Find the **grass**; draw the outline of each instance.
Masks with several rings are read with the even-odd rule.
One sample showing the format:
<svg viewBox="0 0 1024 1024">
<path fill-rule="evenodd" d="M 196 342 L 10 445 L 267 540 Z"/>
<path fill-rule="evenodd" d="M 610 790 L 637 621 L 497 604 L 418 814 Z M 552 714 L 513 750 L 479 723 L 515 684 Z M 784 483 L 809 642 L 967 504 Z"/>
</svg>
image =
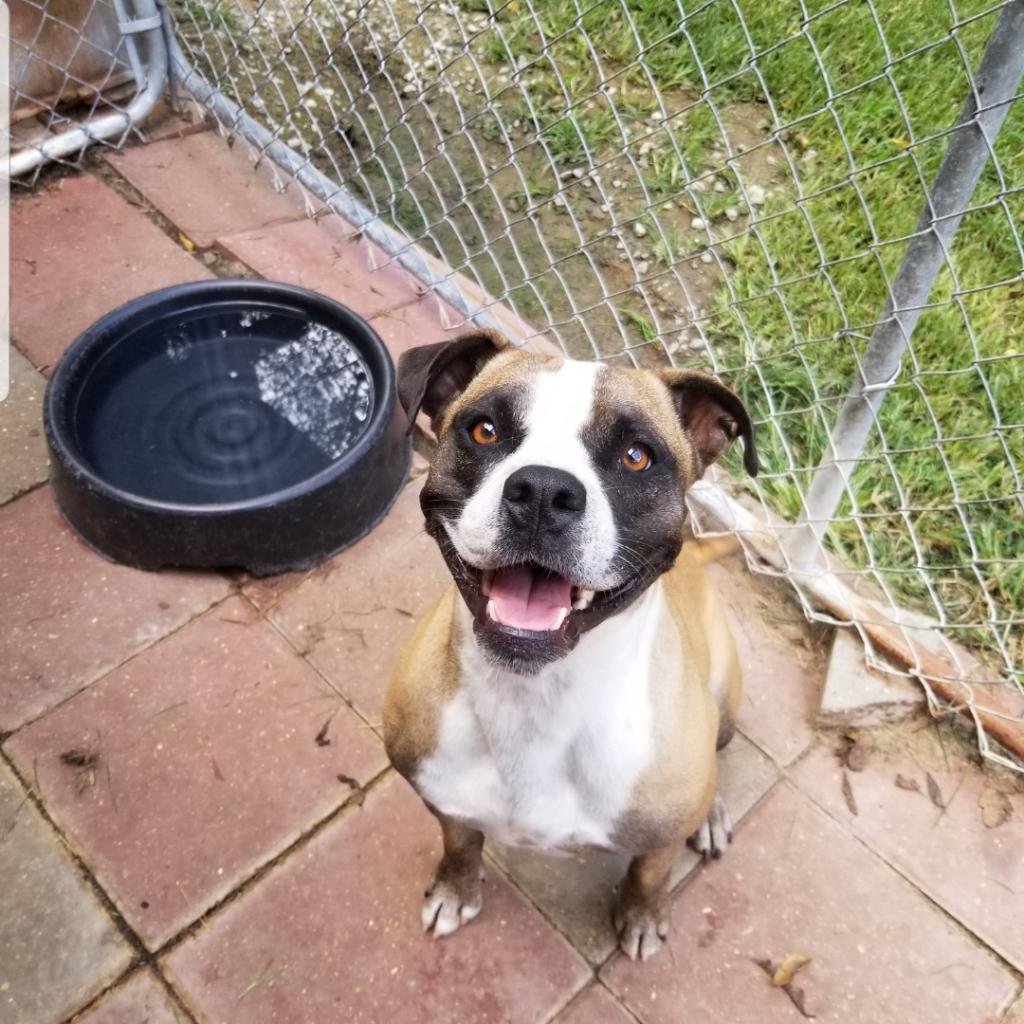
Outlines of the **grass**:
<svg viewBox="0 0 1024 1024">
<path fill-rule="evenodd" d="M 921 178 L 930 182 L 944 153 L 945 140 L 923 141 L 952 125 L 970 85 L 958 42 L 975 69 L 996 17 L 987 15 L 950 36 L 949 6 L 900 0 L 884 4 L 810 2 L 805 32 L 799 2 L 744 0 L 679 5 L 668 0 L 583 5 L 567 0 L 551 0 L 532 9 L 501 4 L 489 54 L 495 61 L 535 61 L 558 72 L 533 85 L 551 153 L 567 163 L 602 158 L 626 143 L 605 111 L 565 107 L 595 93 L 601 78 L 594 52 L 617 87 L 616 108 L 640 132 L 650 132 L 649 115 L 662 109 L 637 63 L 640 55 L 668 111 L 689 110 L 659 135 L 647 159 L 645 183 L 655 200 L 676 195 L 689 179 L 711 167 L 711 151 L 725 147 L 712 107 L 723 117 L 747 104 L 770 123 L 769 93 L 782 123 L 798 122 L 788 134 L 806 201 L 803 212 L 794 206 L 794 188 L 768 201 L 758 239 L 749 233 L 722 247 L 732 266 L 731 293 L 722 285 L 708 331 L 724 372 L 763 421 L 771 404 L 776 414 L 761 427 L 765 496 L 784 516 L 796 516 L 808 475 L 791 473 L 787 445 L 796 467 L 813 467 L 822 456 L 837 404 L 845 392 L 865 342 L 849 332 L 870 333 L 905 247 L 900 244 L 871 248 L 876 240 L 900 239 L 914 229 L 922 204 Z M 1018 313 L 1024 296 L 1021 259 L 1008 219 L 1024 231 L 1024 177 L 1024 103 L 1016 103 L 994 148 L 1011 189 L 998 207 L 966 216 L 951 253 L 961 290 L 1008 282 L 952 301 L 953 275 L 944 270 L 921 319 L 899 381 L 884 403 L 878 432 L 852 480 L 857 514 L 846 504 L 829 536 L 834 547 L 853 564 L 875 567 L 899 599 L 928 607 L 930 589 L 966 636 L 993 646 L 994 630 L 969 628 L 992 617 L 1010 619 L 1024 608 L 1024 514 L 1012 463 L 1024 470 L 1024 430 L 999 431 L 1024 422 L 1024 342 Z M 1024 625 L 1018 622 L 999 628 L 1018 673 L 1024 665 Z M 736 199 L 731 179 L 726 194 L 707 193 L 704 210 L 713 217 Z M 990 163 L 974 200 L 984 202 L 999 193 L 999 178 Z M 663 231 L 656 240 L 660 258 L 677 256 L 680 244 Z M 963 21 L 988 9 L 987 0 L 967 0 L 957 6 Z M 648 341 L 648 318 L 619 308 Z M 680 5 L 693 12 L 680 24 Z M 813 148 L 816 160 L 799 159 Z"/>
<path fill-rule="evenodd" d="M 462 12 L 491 12 L 490 29 L 474 39 L 471 62 L 481 78 L 460 87 L 461 114 L 436 102 L 429 116 L 450 121 L 441 160 L 432 123 L 414 107 L 402 107 L 386 79 L 372 79 L 353 104 L 356 162 L 344 147 L 311 153 L 384 215 L 538 324 L 553 323 L 571 348 L 585 318 L 604 355 L 659 340 L 652 310 L 626 276 L 607 289 L 578 251 L 582 245 L 611 276 L 625 263 L 613 243 L 592 241 L 610 225 L 609 216 L 592 216 L 599 197 L 563 172 L 595 163 L 605 179 L 624 178 L 611 197 L 620 224 L 641 218 L 647 235 L 625 238 L 635 259 L 641 246 L 663 265 L 684 264 L 702 250 L 708 236 L 689 225 L 696 214 L 711 222 L 729 272 L 711 298 L 699 297 L 719 372 L 740 391 L 760 422 L 761 493 L 778 512 L 793 519 L 887 290 L 923 203 L 921 182 L 932 180 L 945 149 L 942 133 L 952 125 L 969 87 L 968 68 L 976 68 L 995 19 L 986 0 L 957 0 L 963 28 L 950 35 L 950 4 L 917 0 L 839 0 L 543 0 L 459 0 Z M 1024 293 L 1021 259 L 1009 221 L 1024 234 L 1024 102 L 1016 103 L 994 148 L 1007 180 L 999 205 L 967 215 L 951 252 L 961 294 L 952 302 L 953 275 L 944 270 L 918 326 L 900 378 L 883 405 L 879 428 L 852 479 L 855 508 L 844 506 L 828 538 L 849 563 L 874 570 L 899 600 L 933 611 L 933 594 L 962 636 L 993 649 L 998 628 L 974 629 L 992 617 L 1010 620 L 1024 607 L 1024 509 L 1012 466 L 1024 467 L 1024 341 L 1019 312 Z M 316 0 L 295 0 L 297 51 L 280 59 L 301 79 L 326 80 L 328 67 L 355 82 L 341 43 L 325 42 L 310 20 Z M 757 210 L 757 232 L 723 218 L 729 206 L 745 212 L 740 182 L 764 184 L 769 174 L 786 181 Z M 266 119 L 302 132 L 290 75 L 279 75 L 284 96 L 263 89 Z M 755 145 L 783 127 L 804 200 L 782 156 L 774 173 L 763 166 L 767 148 L 740 155 L 736 139 Z M 185 0 L 196 22 L 225 38 L 239 33 L 224 3 Z M 1018 673 L 1024 665 L 1024 623 L 998 627 Z M 1000 195 L 999 177 L 990 165 L 974 200 L 982 204 Z M 313 125 L 308 139 L 329 138 L 334 125 Z M 511 155 L 525 177 L 496 171 Z M 557 187 L 573 211 L 546 202 Z M 242 39 L 226 48 L 248 62 Z M 402 46 L 415 47 L 415 28 L 410 24 Z M 487 194 L 496 187 L 505 211 Z M 737 158 L 727 167 L 727 141 Z"/>
<path fill-rule="evenodd" d="M 189 18 L 201 29 L 223 32 L 230 36 L 238 36 L 241 32 L 241 25 L 236 11 L 223 0 L 213 0 L 213 2 L 202 2 L 202 0 L 185 0 L 182 6 L 182 11 L 185 17 Z"/>
</svg>

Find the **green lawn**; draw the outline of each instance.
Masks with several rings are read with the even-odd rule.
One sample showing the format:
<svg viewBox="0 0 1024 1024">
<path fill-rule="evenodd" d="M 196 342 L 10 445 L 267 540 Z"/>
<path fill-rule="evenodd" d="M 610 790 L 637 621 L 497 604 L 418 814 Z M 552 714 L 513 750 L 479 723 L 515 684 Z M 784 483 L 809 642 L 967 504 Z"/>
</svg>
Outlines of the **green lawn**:
<svg viewBox="0 0 1024 1024">
<path fill-rule="evenodd" d="M 805 202 L 796 205 L 796 183 L 762 207 L 763 225 L 722 247 L 731 259 L 730 290 L 722 284 L 710 331 L 720 366 L 763 420 L 774 414 L 759 435 L 766 471 L 762 493 L 790 519 L 800 511 L 797 483 L 806 487 L 807 475 L 788 472 L 791 465 L 812 468 L 822 455 L 826 430 L 885 297 L 885 275 L 895 273 L 904 245 L 879 245 L 913 231 L 922 206 L 921 180 L 932 180 L 946 140 L 921 141 L 952 126 L 969 87 L 964 60 L 976 68 L 995 15 L 984 16 L 952 35 L 948 5 L 926 0 L 889 0 L 885 4 L 807 2 L 807 29 L 801 33 L 801 4 L 779 0 L 725 0 L 677 5 L 673 0 L 632 0 L 629 4 L 552 0 L 527 6 L 514 1 L 495 8 L 502 32 L 490 35 L 486 53 L 496 64 L 537 60 L 549 78 L 530 87 L 548 121 L 543 133 L 556 156 L 578 162 L 586 151 L 602 159 L 619 137 L 605 109 L 577 108 L 570 120 L 559 114 L 593 92 L 600 80 L 595 54 L 618 84 L 617 107 L 639 125 L 656 109 L 651 79 L 668 102 L 692 109 L 673 125 L 687 168 L 674 157 L 652 162 L 646 181 L 654 196 L 669 196 L 691 176 L 709 169 L 708 152 L 722 142 L 712 111 L 760 103 L 765 123 L 775 126 L 766 91 L 796 159 Z M 1016 473 L 1024 473 L 1024 352 L 1019 312 L 1024 286 L 1017 236 L 1024 233 L 1024 190 L 1024 151 L 1024 100 L 1013 107 L 995 148 L 1007 182 L 1001 201 L 964 219 L 952 253 L 960 290 L 999 285 L 951 300 L 953 276 L 944 271 L 917 328 L 900 380 L 885 402 L 880 430 L 854 480 L 860 522 L 845 514 L 831 532 L 832 543 L 852 564 L 876 567 L 899 598 L 930 610 L 929 588 L 953 622 L 967 625 L 1020 614 L 1024 606 L 1024 512 Z M 997 629 L 1018 673 L 1024 669 L 1024 627 L 1019 623 L 961 633 L 995 651 Z M 1000 196 L 999 177 L 990 163 L 974 202 L 983 206 Z M 988 9 L 983 0 L 958 3 L 962 21 Z M 713 215 L 726 200 L 710 194 Z M 681 25 L 679 7 L 693 11 Z"/>
<path fill-rule="evenodd" d="M 708 235 L 691 224 L 695 204 L 714 229 L 728 273 L 702 285 L 703 331 L 711 339 L 716 369 L 740 390 L 759 420 L 764 470 L 757 487 L 774 508 L 793 519 L 866 339 L 923 205 L 922 183 L 933 179 L 945 145 L 996 17 L 982 0 L 957 0 L 962 27 L 951 33 L 950 4 L 935 0 L 584 0 L 459 0 L 458 27 L 447 5 L 395 3 L 396 39 L 375 28 L 338 32 L 338 9 L 328 0 L 295 0 L 286 19 L 253 0 L 177 0 L 191 17 L 179 19 L 205 70 L 314 163 L 451 265 L 469 273 L 539 327 L 554 326 L 570 352 L 615 355 L 625 344 L 653 349 L 668 341 L 682 295 L 653 300 L 638 293 L 623 245 L 656 277 L 677 262 L 691 278 Z M 854 483 L 857 516 L 844 506 L 829 539 L 850 564 L 871 568 L 899 600 L 934 613 L 936 601 L 961 638 L 979 643 L 1002 669 L 1024 670 L 1024 622 L 1007 622 L 1024 608 L 1024 340 L 1019 313 L 1024 287 L 1019 236 L 1024 233 L 1024 101 L 1018 101 L 995 145 L 1004 183 L 990 164 L 952 250 L 955 274 L 942 273 Z M 406 101 L 406 56 L 454 29 L 463 50 L 443 58 L 459 104 L 438 90 Z M 738 179 L 773 186 L 750 229 Z M 734 139 L 741 128 L 750 151 L 726 167 L 722 122 Z M 624 242 L 618 244 L 599 201 L 611 188 Z M 603 194 L 565 172 L 599 165 Z M 675 357 L 699 365 L 707 353 L 683 350 Z M 783 137 L 798 178 L 771 137 Z M 709 183 L 702 193 L 685 190 L 697 176 Z M 365 55 L 387 53 L 381 67 Z M 335 101 L 316 91 L 334 85 Z M 769 145 L 778 164 L 765 166 Z M 437 125 L 445 127 L 442 159 Z"/>
</svg>

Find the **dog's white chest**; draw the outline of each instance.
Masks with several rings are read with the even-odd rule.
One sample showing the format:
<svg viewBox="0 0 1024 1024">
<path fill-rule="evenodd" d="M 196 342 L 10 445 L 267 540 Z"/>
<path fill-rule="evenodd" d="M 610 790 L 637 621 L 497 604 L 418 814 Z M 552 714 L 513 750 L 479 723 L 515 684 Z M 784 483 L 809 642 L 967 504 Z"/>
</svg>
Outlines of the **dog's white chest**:
<svg viewBox="0 0 1024 1024">
<path fill-rule="evenodd" d="M 662 607 L 660 588 L 653 588 L 636 606 L 584 637 L 569 657 L 534 677 L 521 677 L 494 670 L 469 641 L 462 652 L 463 687 L 441 716 L 438 747 L 419 767 L 414 783 L 423 797 L 445 814 L 470 822 L 493 838 L 508 844 L 563 849 L 586 845 L 613 848 L 615 827 L 628 807 L 635 783 L 653 759 L 654 736 L 649 689 L 649 657 Z"/>
</svg>

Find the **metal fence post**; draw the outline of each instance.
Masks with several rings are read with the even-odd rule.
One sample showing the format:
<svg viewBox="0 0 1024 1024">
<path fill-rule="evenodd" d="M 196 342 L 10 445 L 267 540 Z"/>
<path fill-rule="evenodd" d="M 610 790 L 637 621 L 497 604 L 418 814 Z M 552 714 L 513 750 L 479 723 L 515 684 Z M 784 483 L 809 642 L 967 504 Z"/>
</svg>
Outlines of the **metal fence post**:
<svg viewBox="0 0 1024 1024">
<path fill-rule="evenodd" d="M 828 448 L 815 474 L 804 503 L 804 510 L 785 547 L 791 566 L 810 570 L 823 559 L 822 539 L 830 524 L 875 421 L 879 407 L 898 376 L 906 348 L 986 163 L 1024 73 L 1024 0 L 1014 0 L 1004 8 L 990 36 L 970 94 L 963 107 L 919 221 L 859 367 L 859 371 L 831 433 Z"/>
</svg>

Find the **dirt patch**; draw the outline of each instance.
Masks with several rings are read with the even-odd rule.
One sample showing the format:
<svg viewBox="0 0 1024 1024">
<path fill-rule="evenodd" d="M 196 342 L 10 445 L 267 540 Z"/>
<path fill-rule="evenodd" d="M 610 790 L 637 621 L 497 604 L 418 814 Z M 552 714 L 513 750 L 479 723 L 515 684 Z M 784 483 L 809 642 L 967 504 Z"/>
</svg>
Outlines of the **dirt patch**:
<svg viewBox="0 0 1024 1024">
<path fill-rule="evenodd" d="M 343 5 L 340 14 L 331 4 L 295 2 L 288 11 L 248 7 L 244 24 L 209 24 L 223 39 L 225 60 L 196 31 L 193 52 L 234 98 L 325 173 L 358 194 L 367 205 L 542 329 L 553 329 L 572 357 L 618 359 L 645 365 L 704 363 L 708 344 L 702 324 L 723 292 L 723 271 L 731 270 L 729 242 L 747 233 L 750 216 L 782 182 L 781 154 L 766 132 L 765 109 L 753 103 L 720 106 L 715 124 L 706 124 L 700 97 L 681 88 L 656 95 L 626 68 L 604 67 L 602 80 L 577 88 L 551 60 L 514 57 L 506 44 L 512 27 L 504 16 L 475 11 L 472 3 Z M 270 56 L 285 62 L 257 75 Z"/>
</svg>

